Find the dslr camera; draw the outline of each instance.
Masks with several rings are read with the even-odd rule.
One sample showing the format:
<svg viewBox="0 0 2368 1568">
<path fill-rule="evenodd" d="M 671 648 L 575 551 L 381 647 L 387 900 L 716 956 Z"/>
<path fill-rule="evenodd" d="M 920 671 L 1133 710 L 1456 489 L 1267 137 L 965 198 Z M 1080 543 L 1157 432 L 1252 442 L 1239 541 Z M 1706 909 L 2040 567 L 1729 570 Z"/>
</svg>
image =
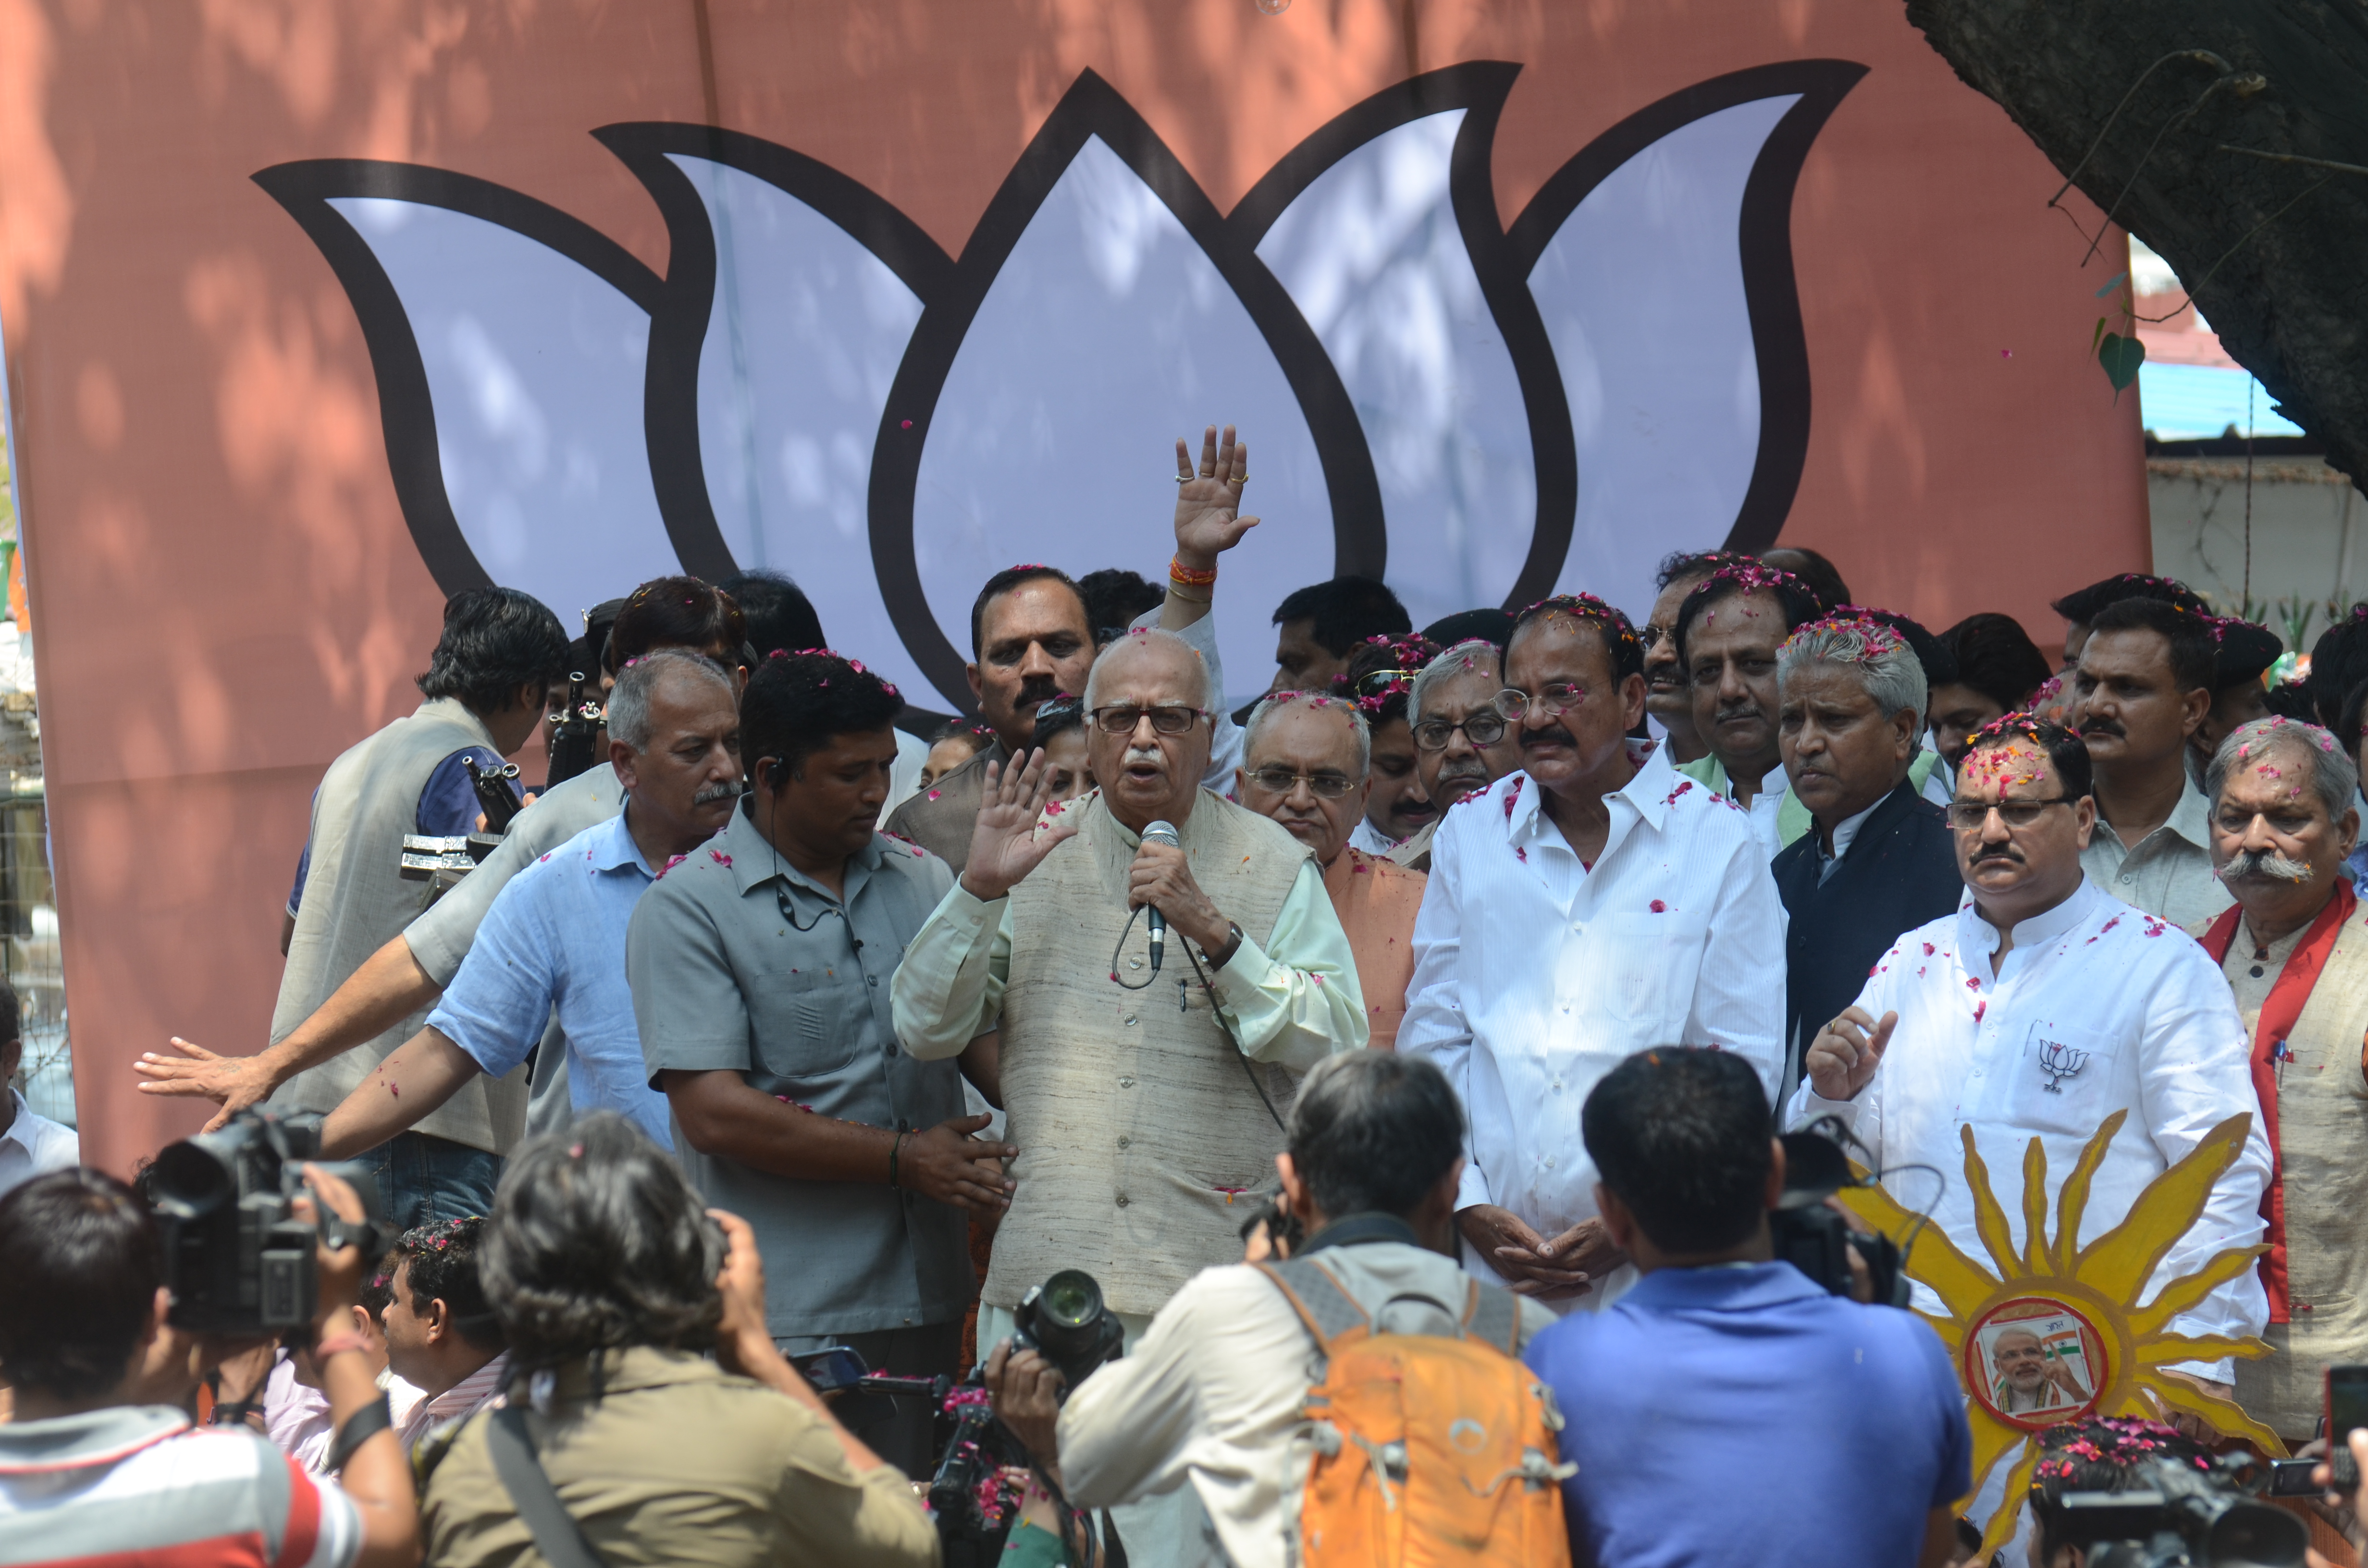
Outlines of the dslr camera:
<svg viewBox="0 0 2368 1568">
<path fill-rule="evenodd" d="M 2161 1454 L 2145 1458 L 2133 1466 L 2133 1489 L 2111 1492 L 2066 1492 L 2059 1497 L 2046 1533 L 2051 1543 L 2082 1545 L 2089 1568 L 2302 1568 L 2310 1533 L 2299 1517 L 2255 1498 L 2269 1471 L 2248 1452 L 2217 1455 L 2207 1469 Z"/>
<path fill-rule="evenodd" d="M 1861 1261 L 1870 1275 L 1873 1303 L 1906 1309 L 1910 1301 L 1910 1284 L 1904 1268 L 1904 1252 L 1889 1236 L 1853 1231 L 1843 1215 L 1827 1205 L 1826 1199 L 1847 1187 L 1865 1184 L 1868 1178 L 1854 1176 L 1840 1142 L 1816 1130 L 1823 1121 L 1807 1130 L 1785 1133 L 1780 1138 L 1786 1153 L 1785 1186 L 1770 1221 L 1775 1258 L 1788 1262 L 1834 1295 L 1850 1296 L 1853 1283 L 1852 1254 Z"/>
<path fill-rule="evenodd" d="M 941 1540 L 946 1568 L 995 1568 L 1020 1506 L 1018 1490 L 1001 1483 L 1006 1470 L 1030 1468 L 1034 1460 L 996 1416 L 978 1370 L 958 1386 L 949 1378 L 926 1379 L 868 1375 L 857 1352 L 842 1346 L 796 1359 L 817 1391 L 926 1401 L 934 1416 L 933 1452 L 928 1488 L 928 1502 Z M 1097 1281 L 1083 1270 L 1066 1269 L 1030 1290 L 1015 1310 L 1014 1349 L 1035 1349 L 1060 1369 L 1071 1389 L 1121 1350 L 1122 1323 L 1108 1310 Z"/>
<path fill-rule="evenodd" d="M 147 1174 L 148 1195 L 163 1237 L 165 1281 L 173 1295 L 168 1321 L 189 1332 L 255 1337 L 313 1323 L 317 1308 L 316 1243 L 359 1245 L 366 1259 L 377 1259 L 392 1238 L 380 1214 L 376 1182 L 367 1166 L 356 1162 L 316 1162 L 354 1186 L 366 1215 L 359 1226 L 342 1221 L 321 1204 L 317 1224 L 294 1217 L 291 1200 L 304 1188 L 300 1166 L 319 1154 L 321 1119 L 316 1115 L 280 1116 L 251 1108 L 222 1128 L 165 1147 Z"/>
</svg>

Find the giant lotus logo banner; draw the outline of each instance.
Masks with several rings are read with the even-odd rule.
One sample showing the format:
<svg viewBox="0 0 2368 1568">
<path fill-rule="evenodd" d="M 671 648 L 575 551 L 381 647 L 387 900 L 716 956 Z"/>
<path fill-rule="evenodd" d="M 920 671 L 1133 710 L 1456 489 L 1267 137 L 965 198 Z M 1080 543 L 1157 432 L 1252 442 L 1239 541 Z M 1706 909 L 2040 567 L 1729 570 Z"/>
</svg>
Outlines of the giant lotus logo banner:
<svg viewBox="0 0 2368 1568">
<path fill-rule="evenodd" d="M 986 574 L 1020 560 L 1158 573 L 1169 549 L 1171 441 L 1214 420 L 1239 424 L 1255 454 L 1247 507 L 1268 519 L 1226 562 L 1218 632 L 1245 691 L 1261 684 L 1271 607 L 1289 589 L 1341 572 L 1386 576 L 1420 624 L 1455 610 L 1582 587 L 1641 609 L 1656 560 L 1670 550 L 1766 546 L 1784 521 L 1805 456 L 1812 399 L 1789 241 L 1794 181 L 1820 127 L 1864 71 L 1848 61 L 1776 62 L 1702 82 L 1623 119 L 1578 149 L 1508 223 L 1491 181 L 1492 140 L 1519 65 L 1476 61 L 1407 79 L 1319 128 L 1222 213 L 1141 116 L 1099 75 L 1082 74 L 1033 136 L 956 255 L 867 187 L 792 148 L 703 124 L 624 123 L 592 131 L 638 177 L 665 218 L 671 244 L 663 277 L 598 231 L 525 193 L 436 167 L 347 158 L 278 165 L 254 176 L 307 232 L 341 279 L 370 344 L 396 494 L 425 562 L 447 592 L 495 581 L 531 591 L 566 618 L 654 574 L 773 566 L 799 578 L 836 645 L 868 660 L 917 699 L 966 709 L 970 601 Z"/>
</svg>

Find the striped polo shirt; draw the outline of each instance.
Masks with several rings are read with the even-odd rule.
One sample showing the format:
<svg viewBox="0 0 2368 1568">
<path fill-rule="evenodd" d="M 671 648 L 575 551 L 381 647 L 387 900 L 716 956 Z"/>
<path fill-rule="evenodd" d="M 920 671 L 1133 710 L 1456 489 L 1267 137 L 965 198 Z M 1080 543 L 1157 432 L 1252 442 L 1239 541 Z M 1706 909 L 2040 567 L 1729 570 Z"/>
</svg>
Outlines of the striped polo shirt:
<svg viewBox="0 0 2368 1568">
<path fill-rule="evenodd" d="M 118 1406 L 66 1417 L 0 1426 L 0 1568 L 70 1562 L 80 1568 L 138 1564 L 144 1568 L 351 1568 L 359 1552 L 362 1528 L 356 1506 L 333 1483 L 313 1481 L 258 1434 L 238 1427 L 193 1429 L 184 1413 L 168 1406 Z"/>
</svg>

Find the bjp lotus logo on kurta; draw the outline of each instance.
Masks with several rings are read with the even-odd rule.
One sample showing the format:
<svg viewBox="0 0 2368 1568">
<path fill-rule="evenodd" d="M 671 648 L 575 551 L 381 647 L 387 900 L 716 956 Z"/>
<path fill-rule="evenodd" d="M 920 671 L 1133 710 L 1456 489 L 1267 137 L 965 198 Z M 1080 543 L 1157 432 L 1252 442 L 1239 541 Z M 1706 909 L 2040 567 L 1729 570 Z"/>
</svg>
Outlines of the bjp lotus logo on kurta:
<svg viewBox="0 0 2368 1568">
<path fill-rule="evenodd" d="M 254 176 L 309 233 L 343 283 L 370 347 L 394 488 L 424 560 L 447 592 L 493 580 L 532 592 L 566 617 L 654 574 L 775 566 L 799 578 L 839 647 L 861 648 L 887 678 L 965 709 L 970 600 L 986 575 L 1019 560 L 1156 571 L 1171 548 L 1165 485 L 1173 439 L 1215 419 L 1238 423 L 1254 449 L 1247 506 L 1268 520 L 1228 562 L 1218 635 L 1245 657 L 1271 642 L 1266 618 L 1282 591 L 1337 574 L 1390 574 L 1418 624 L 1454 610 L 1587 586 L 1620 603 L 1649 599 L 1652 566 L 1668 550 L 1762 547 L 1775 538 L 1800 479 L 1809 427 L 1809 375 L 1789 243 L 1793 186 L 1809 146 L 1863 67 L 1802 60 L 1714 77 L 1652 104 L 1597 134 L 1505 223 L 1491 174 L 1494 133 L 1519 65 L 1474 61 L 1408 79 L 1324 124 L 1222 212 L 1140 114 L 1099 75 L 1081 74 L 1029 142 L 956 255 L 865 186 L 788 146 L 702 124 L 622 123 L 590 131 L 647 189 L 670 234 L 663 277 L 608 236 L 525 193 L 444 169 L 361 159 L 283 163 Z"/>
</svg>

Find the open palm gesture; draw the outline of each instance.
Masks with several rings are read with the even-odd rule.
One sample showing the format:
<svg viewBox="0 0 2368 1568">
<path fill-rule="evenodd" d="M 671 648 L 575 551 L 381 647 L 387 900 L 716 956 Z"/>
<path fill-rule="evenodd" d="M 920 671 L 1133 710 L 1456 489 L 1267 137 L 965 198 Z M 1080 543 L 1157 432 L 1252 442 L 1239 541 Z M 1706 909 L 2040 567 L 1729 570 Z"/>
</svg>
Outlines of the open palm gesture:
<svg viewBox="0 0 2368 1568">
<path fill-rule="evenodd" d="M 1235 426 L 1225 426 L 1221 441 L 1216 426 L 1207 426 L 1197 469 L 1193 466 L 1186 442 L 1179 438 L 1176 445 L 1178 484 L 1175 526 L 1178 560 L 1188 566 L 1203 571 L 1214 566 L 1218 555 L 1233 547 L 1260 518 L 1238 516 L 1247 476 L 1247 443 L 1236 442 Z"/>
<path fill-rule="evenodd" d="M 968 859 L 960 881 L 972 895 L 987 903 L 1002 897 L 1038 866 L 1055 846 L 1076 833 L 1082 814 L 1073 812 L 1053 819 L 1039 835 L 1039 821 L 1053 794 L 1053 780 L 1042 748 L 1002 764 L 988 763 Z"/>
</svg>

